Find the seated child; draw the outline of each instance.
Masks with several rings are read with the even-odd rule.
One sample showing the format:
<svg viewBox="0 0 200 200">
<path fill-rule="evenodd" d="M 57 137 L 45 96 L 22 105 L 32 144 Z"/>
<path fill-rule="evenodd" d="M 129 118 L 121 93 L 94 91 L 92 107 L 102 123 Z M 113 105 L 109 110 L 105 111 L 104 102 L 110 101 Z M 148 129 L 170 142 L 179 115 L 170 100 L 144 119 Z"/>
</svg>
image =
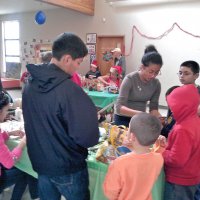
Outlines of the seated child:
<svg viewBox="0 0 200 200">
<path fill-rule="evenodd" d="M 103 188 L 104 192 L 106 196 L 109 200 L 152 200 L 151 191 L 155 182 L 161 171 L 163 164 L 163 159 L 161 154 L 150 151 L 150 147 L 157 139 L 160 133 L 161 129 L 161 125 L 160 121 L 156 117 L 146 113 L 141 113 L 133 116 L 130 122 L 128 133 L 128 138 L 132 145 L 134 150 L 132 152 L 122 156 L 113 161 L 110 165 L 106 176 L 104 181 Z"/>
<path fill-rule="evenodd" d="M 189 84 L 177 88 L 173 91 L 167 97 L 167 102 L 173 114 L 174 118 L 176 122 L 168 137 L 168 143 L 163 136 L 159 138 L 161 146 L 166 148 L 162 153 L 164 160 L 166 179 L 164 198 L 164 200 L 174 199 L 172 200 L 193 200 L 195 193 L 200 182 L 200 169 L 199 171 L 200 155 L 200 119 L 197 114 L 197 109 L 200 101 L 200 97 L 196 88 L 194 84 Z"/>
<path fill-rule="evenodd" d="M 95 79 L 99 77 L 100 75 L 101 77 L 101 74 L 98 69 L 97 61 L 95 60 L 94 59 L 90 66 L 90 70 L 86 73 L 85 77 L 88 79 Z"/>
<path fill-rule="evenodd" d="M 106 86 L 114 86 L 118 88 L 120 87 L 122 80 L 121 74 L 122 72 L 122 68 L 119 66 L 112 66 L 110 69 L 110 74 L 108 75 L 98 77 L 98 81 L 99 80 Z"/>
<path fill-rule="evenodd" d="M 23 132 L 19 130 L 15 131 L 8 132 L 2 131 L 0 131 L 0 194 L 6 188 L 11 186 L 15 184 L 12 195 L 11 200 L 21 199 L 25 190 L 27 183 L 27 179 L 31 182 L 33 187 L 31 189 L 29 184 L 29 189 L 32 193 L 31 192 L 31 196 L 33 199 L 38 198 L 37 184 L 31 180 L 33 179 L 36 180 L 36 179 L 21 171 L 14 167 L 13 167 L 16 161 L 17 162 L 20 158 L 22 154 L 22 151 L 26 144 L 26 137 L 24 136 L 24 132 Z M 0 94 L 0 122 L 3 122 L 8 112 L 9 104 L 9 100 L 8 95 L 1 91 Z M 13 135 L 18 136 L 22 138 L 17 146 L 11 152 L 7 147 L 5 142 L 8 140 L 10 135 Z"/>
</svg>

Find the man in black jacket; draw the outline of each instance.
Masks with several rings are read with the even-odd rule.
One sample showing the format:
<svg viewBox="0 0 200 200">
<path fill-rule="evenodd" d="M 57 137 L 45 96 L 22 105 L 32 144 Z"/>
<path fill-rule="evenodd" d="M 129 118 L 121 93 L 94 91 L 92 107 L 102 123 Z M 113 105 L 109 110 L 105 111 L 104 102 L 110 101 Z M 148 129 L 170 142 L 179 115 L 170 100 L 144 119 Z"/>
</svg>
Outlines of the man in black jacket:
<svg viewBox="0 0 200 200">
<path fill-rule="evenodd" d="M 28 152 L 33 168 L 38 174 L 40 200 L 59 200 L 62 194 L 66 199 L 81 200 L 90 200 L 88 186 L 89 186 L 87 166 L 85 160 L 88 154 L 87 148 L 97 144 L 99 135 L 97 114 L 95 106 L 85 92 L 81 88 L 71 81 L 71 76 L 78 68 L 83 59 L 87 54 L 87 48 L 81 39 L 77 36 L 71 33 L 63 33 L 54 41 L 52 49 L 53 58 L 49 64 L 34 65 L 32 64 L 26 66 L 30 74 L 29 80 L 25 86 L 23 94 L 22 105 L 26 131 Z"/>
</svg>

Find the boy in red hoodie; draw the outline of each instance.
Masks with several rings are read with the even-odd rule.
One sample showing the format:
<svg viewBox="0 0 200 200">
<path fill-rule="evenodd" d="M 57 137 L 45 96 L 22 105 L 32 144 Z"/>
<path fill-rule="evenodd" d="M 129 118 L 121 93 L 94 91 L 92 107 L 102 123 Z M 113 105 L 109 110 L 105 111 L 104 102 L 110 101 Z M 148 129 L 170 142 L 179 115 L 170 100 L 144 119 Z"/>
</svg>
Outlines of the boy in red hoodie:
<svg viewBox="0 0 200 200">
<path fill-rule="evenodd" d="M 200 172 L 199 168 L 200 160 L 200 119 L 197 114 L 197 110 L 200 100 L 198 92 L 194 84 L 189 84 L 175 89 L 171 94 L 167 96 L 167 101 L 170 108 L 176 121 L 176 123 L 173 128 L 169 135 L 167 144 L 165 149 L 163 153 L 165 168 L 166 178 L 166 183 L 165 187 L 164 200 L 194 200 L 194 195 L 200 182 Z"/>
</svg>

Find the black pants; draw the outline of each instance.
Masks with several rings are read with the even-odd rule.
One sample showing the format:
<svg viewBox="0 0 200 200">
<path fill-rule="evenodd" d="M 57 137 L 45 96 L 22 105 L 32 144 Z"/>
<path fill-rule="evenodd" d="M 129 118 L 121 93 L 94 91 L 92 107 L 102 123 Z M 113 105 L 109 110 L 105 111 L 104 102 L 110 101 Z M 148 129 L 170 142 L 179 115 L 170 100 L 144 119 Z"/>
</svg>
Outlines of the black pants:
<svg viewBox="0 0 200 200">
<path fill-rule="evenodd" d="M 118 125 L 123 125 L 127 127 L 129 127 L 129 122 L 130 124 L 131 117 L 120 116 L 116 114 L 114 116 L 114 124 L 120 126 Z"/>
<path fill-rule="evenodd" d="M 27 185 L 29 186 L 29 190 L 31 198 L 34 199 L 39 197 L 38 192 L 38 183 L 37 179 L 18 169 L 14 167 L 10 169 L 7 169 L 2 166 L 1 169 L 0 184 L 0 193 L 5 189 L 15 184 L 12 195 L 11 200 L 17 200 L 21 199 L 25 190 Z"/>
</svg>

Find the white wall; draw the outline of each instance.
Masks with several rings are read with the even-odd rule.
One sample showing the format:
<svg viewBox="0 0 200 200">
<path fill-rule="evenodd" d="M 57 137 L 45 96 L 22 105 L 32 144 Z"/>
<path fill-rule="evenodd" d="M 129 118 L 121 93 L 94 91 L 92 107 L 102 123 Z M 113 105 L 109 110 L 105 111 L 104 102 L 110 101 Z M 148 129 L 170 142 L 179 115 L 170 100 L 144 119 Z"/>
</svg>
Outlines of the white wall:
<svg viewBox="0 0 200 200">
<path fill-rule="evenodd" d="M 39 39 L 52 39 L 62 32 L 67 31 L 73 32 L 77 34 L 85 41 L 86 39 L 86 33 L 96 33 L 99 35 L 125 35 L 126 54 L 128 54 L 130 49 L 133 24 L 144 34 L 155 37 L 160 35 L 171 27 L 174 22 L 177 22 L 183 29 L 196 35 L 200 35 L 200 28 L 198 20 L 200 17 L 199 9 L 200 7 L 200 3 L 188 3 L 164 5 L 160 5 L 136 7 L 119 7 L 111 6 L 102 0 L 96 0 L 95 11 L 95 16 L 91 17 L 77 12 L 66 9 L 58 9 L 46 11 L 47 20 L 44 25 L 37 25 L 34 21 L 35 12 L 12 15 L 7 15 L 0 17 L 0 20 L 19 19 L 21 24 L 21 40 L 24 41 L 34 38 Z M 162 91 L 160 101 L 160 105 L 166 105 L 164 94 L 169 87 L 179 84 L 178 78 L 176 74 L 181 63 L 186 60 L 192 59 L 200 63 L 200 38 L 196 38 L 188 35 L 179 30 L 176 26 L 173 31 L 167 36 L 160 40 L 152 40 L 146 39 L 140 36 L 135 31 L 132 53 L 126 57 L 128 73 L 139 68 L 141 59 L 145 46 L 149 44 L 154 44 L 163 57 L 164 64 L 162 68 L 162 74 L 159 78 L 162 84 Z M 89 58 L 86 58 L 80 69 L 80 73 L 83 74 L 89 69 Z M 107 20 L 105 22 L 101 21 L 103 17 Z M 200 84 L 200 80 L 198 79 L 197 83 Z"/>
</svg>

